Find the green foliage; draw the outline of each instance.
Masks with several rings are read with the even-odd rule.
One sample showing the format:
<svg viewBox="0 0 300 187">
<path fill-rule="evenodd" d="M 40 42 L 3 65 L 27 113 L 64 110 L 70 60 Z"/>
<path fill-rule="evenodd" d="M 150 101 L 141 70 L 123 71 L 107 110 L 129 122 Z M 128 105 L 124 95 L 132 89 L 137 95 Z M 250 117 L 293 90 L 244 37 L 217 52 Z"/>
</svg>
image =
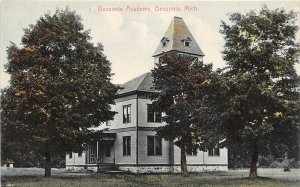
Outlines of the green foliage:
<svg viewBox="0 0 300 187">
<path fill-rule="evenodd" d="M 152 72 L 154 79 L 155 89 L 160 91 L 159 95 L 156 101 L 154 102 L 161 111 L 165 113 L 163 120 L 168 124 L 157 129 L 157 133 L 166 140 L 175 141 L 175 144 L 180 147 L 190 144 L 198 144 L 201 136 L 202 142 L 204 138 L 209 137 L 209 127 L 212 127 L 213 116 L 211 116 L 212 104 L 210 99 L 213 95 L 208 94 L 216 88 L 214 84 L 217 75 L 212 72 L 212 64 L 205 65 L 196 58 L 191 56 L 181 55 L 170 52 L 163 55 Z"/>
<path fill-rule="evenodd" d="M 299 168 L 299 163 L 296 162 L 294 158 L 292 159 L 288 159 L 287 157 L 283 158 L 275 158 L 275 157 L 271 155 L 266 155 L 268 156 L 259 156 L 258 163 L 259 167 L 264 168 Z"/>
<path fill-rule="evenodd" d="M 85 31 L 80 18 L 74 11 L 67 10 L 57 10 L 53 15 L 47 14 L 43 16 L 33 25 L 26 29 L 20 47 L 12 43 L 7 49 L 8 57 L 8 63 L 6 67 L 7 72 L 11 75 L 10 86 L 2 91 L 1 105 L 2 109 L 1 115 L 2 119 L 1 123 L 2 127 L 2 154 L 6 148 L 10 148 L 8 142 L 16 142 L 20 146 L 24 146 L 28 152 L 32 151 L 36 154 L 41 154 L 45 156 L 46 151 L 52 155 L 60 155 L 68 151 L 76 151 L 84 149 L 88 136 L 91 132 L 90 127 L 97 127 L 102 122 L 112 119 L 115 113 L 111 111 L 110 104 L 113 104 L 113 97 L 116 89 L 111 82 L 111 65 L 103 53 L 103 47 L 100 43 L 95 46 L 90 42 L 91 38 L 88 31 Z"/>
<path fill-rule="evenodd" d="M 283 9 L 269 10 L 265 5 L 259 13 L 252 11 L 244 15 L 238 13 L 234 13 L 230 15 L 231 24 L 221 23 L 221 32 L 224 36 L 226 42 L 223 57 L 227 62 L 227 66 L 224 71 L 222 83 L 224 88 L 223 97 L 227 101 L 227 105 L 224 109 L 222 127 L 226 135 L 226 143 L 229 148 L 236 149 L 243 147 L 250 153 L 257 148 L 260 154 L 273 154 L 281 155 L 290 150 L 290 155 L 295 155 L 296 146 L 297 142 L 297 135 L 299 132 L 299 80 L 294 67 L 295 63 L 299 63 L 299 45 L 295 40 L 295 35 L 298 29 L 296 25 L 296 12 L 287 12 Z"/>
</svg>

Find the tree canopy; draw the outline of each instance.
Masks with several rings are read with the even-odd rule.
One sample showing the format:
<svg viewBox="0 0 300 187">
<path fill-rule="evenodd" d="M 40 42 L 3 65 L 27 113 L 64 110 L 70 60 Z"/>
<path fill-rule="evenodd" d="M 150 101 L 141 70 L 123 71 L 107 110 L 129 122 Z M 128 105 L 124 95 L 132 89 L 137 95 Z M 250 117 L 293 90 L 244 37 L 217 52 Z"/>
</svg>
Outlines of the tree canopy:
<svg viewBox="0 0 300 187">
<path fill-rule="evenodd" d="M 2 91 L 1 105 L 2 109 L 1 115 L 2 119 L 2 132 L 3 140 L 12 141 L 34 145 L 30 148 L 37 154 L 42 154 L 45 158 L 46 168 L 45 173 L 46 177 L 51 175 L 51 157 L 57 154 L 72 151 L 78 151 L 83 149 L 87 140 L 88 134 L 92 132 L 89 128 L 99 126 L 101 122 L 107 121 L 112 119 L 115 113 L 111 109 L 110 105 L 114 103 L 113 98 L 116 91 L 115 87 L 111 82 L 111 64 L 103 53 L 103 47 L 99 42 L 96 46 L 91 42 L 91 38 L 81 22 L 80 16 L 67 8 L 66 10 L 57 10 L 52 16 L 48 13 L 38 19 L 36 23 L 25 30 L 20 46 L 13 43 L 7 48 L 8 58 L 8 63 L 5 70 L 11 75 L 10 86 Z"/>
<path fill-rule="evenodd" d="M 224 70 L 222 80 L 224 88 L 223 95 L 227 104 L 224 110 L 222 127 L 226 135 L 226 142 L 228 147 L 233 148 L 244 148 L 251 156 L 251 168 L 249 177 L 257 177 L 256 166 L 258 155 L 266 152 L 279 151 L 283 152 L 288 151 L 287 147 L 295 149 L 297 142 L 297 137 L 299 126 L 299 78 L 296 73 L 294 65 L 299 62 L 299 45 L 295 40 L 295 36 L 298 29 L 296 22 L 296 13 L 292 11 L 288 12 L 283 9 L 269 10 L 265 5 L 259 12 L 251 11 L 243 15 L 239 13 L 234 13 L 229 16 L 230 24 L 222 22 L 220 31 L 223 35 L 225 40 L 225 48 L 223 51 L 223 58 L 227 62 L 227 66 Z"/>
<path fill-rule="evenodd" d="M 199 145 L 200 137 L 204 138 L 204 132 L 208 132 L 206 126 L 210 120 L 204 118 L 209 115 L 204 115 L 209 110 L 205 110 L 209 105 L 209 92 L 213 89 L 210 82 L 214 81 L 214 75 L 212 72 L 212 65 L 210 64 L 206 65 L 196 57 L 178 54 L 174 52 L 169 52 L 160 57 L 159 61 L 152 72 L 154 79 L 155 89 L 159 91 L 158 99 L 154 102 L 156 107 L 158 107 L 164 113 L 163 120 L 167 124 L 157 129 L 158 135 L 169 141 L 173 141 L 181 150 L 181 168 L 182 172 L 187 172 L 186 159 L 186 149 L 188 145 Z"/>
</svg>

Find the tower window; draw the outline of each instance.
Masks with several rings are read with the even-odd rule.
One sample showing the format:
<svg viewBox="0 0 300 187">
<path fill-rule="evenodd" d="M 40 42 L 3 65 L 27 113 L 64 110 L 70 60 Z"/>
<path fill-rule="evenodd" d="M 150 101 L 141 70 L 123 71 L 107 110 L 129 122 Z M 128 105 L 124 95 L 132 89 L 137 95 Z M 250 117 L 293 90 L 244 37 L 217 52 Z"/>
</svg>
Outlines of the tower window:
<svg viewBox="0 0 300 187">
<path fill-rule="evenodd" d="M 186 37 L 181 40 L 183 43 L 185 47 L 189 47 L 190 46 L 190 42 L 193 41 L 188 37 Z"/>
<path fill-rule="evenodd" d="M 162 45 L 164 47 L 165 47 L 169 41 L 168 38 L 164 37 L 161 39 Z"/>
</svg>

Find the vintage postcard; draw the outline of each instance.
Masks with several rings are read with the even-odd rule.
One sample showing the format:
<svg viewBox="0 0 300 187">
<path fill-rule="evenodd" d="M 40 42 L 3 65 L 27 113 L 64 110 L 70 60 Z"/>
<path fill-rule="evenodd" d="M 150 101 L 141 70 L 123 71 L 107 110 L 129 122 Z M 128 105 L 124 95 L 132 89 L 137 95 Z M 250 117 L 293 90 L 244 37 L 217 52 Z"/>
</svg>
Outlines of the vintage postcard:
<svg viewBox="0 0 300 187">
<path fill-rule="evenodd" d="M 50 176 L 52 167 L 52 176 L 66 176 L 66 181 L 57 181 L 59 185 L 71 185 L 70 180 L 83 186 L 91 184 L 107 186 L 163 186 L 188 185 L 221 186 L 225 184 L 234 186 L 257 185 L 265 182 L 269 186 L 296 186 L 300 179 L 299 160 L 299 151 L 273 155 L 263 152 L 264 148 L 255 148 L 253 153 L 234 150 L 221 143 L 231 140 L 227 133 L 221 135 L 217 143 L 210 147 L 201 148 L 204 138 L 195 137 L 211 127 L 208 122 L 204 128 L 193 131 L 195 122 L 189 119 L 187 127 L 181 129 L 177 126 L 183 119 L 178 116 L 184 115 L 187 98 L 191 98 L 189 107 L 198 102 L 200 96 L 192 99 L 193 88 L 199 89 L 214 84 L 214 78 L 202 78 L 215 72 L 240 72 L 236 85 L 244 85 L 246 79 L 261 80 L 268 76 L 273 76 L 257 86 L 263 96 L 271 92 L 278 80 L 295 78 L 300 75 L 299 53 L 300 31 L 300 1 L 151 1 L 49 0 L 1 0 L 0 5 L 0 70 L 2 133 L 1 167 L 3 185 L 21 185 L 23 180 L 18 176 L 42 176 L 45 168 L 45 176 Z M 232 117 L 231 121 L 244 119 L 251 130 L 245 132 L 245 136 L 239 136 L 240 141 L 251 132 L 258 136 L 269 133 L 275 128 L 273 124 L 283 122 L 284 114 L 297 118 L 297 115 L 282 111 L 256 98 L 249 105 L 266 107 L 257 109 L 247 108 L 236 112 L 238 117 Z M 174 76 L 170 70 L 161 71 L 166 65 L 162 62 L 173 52 L 181 56 L 194 58 L 190 70 L 196 62 L 206 73 L 199 75 L 195 84 L 190 73 L 180 78 L 182 82 L 170 82 Z M 26 142 L 25 134 L 18 134 L 18 129 L 28 130 L 32 142 L 37 143 L 20 146 L 11 136 L 10 127 L 2 124 L 20 124 L 24 125 L 15 126 L 15 136 Z M 280 91 L 276 90 L 270 99 L 278 96 L 278 102 L 286 106 L 293 101 L 286 99 L 283 87 Z M 174 101 L 172 107 L 163 105 L 159 111 L 153 103 L 153 97 L 166 104 L 168 100 L 162 100 L 171 94 Z M 166 125 L 168 121 L 175 126 L 169 128 L 170 134 L 160 131 L 161 137 L 157 136 L 157 128 Z M 232 115 L 232 111 L 220 112 L 214 108 L 210 110 L 220 113 L 212 118 L 222 124 L 226 119 L 219 120 L 221 114 Z M 258 176 L 265 177 L 264 181 L 248 183 L 241 179 L 248 176 L 254 178 Z M 275 66 L 259 69 L 260 58 L 263 64 L 272 58 Z M 254 54 L 271 53 L 277 51 L 267 59 L 250 56 Z M 198 111 L 212 106 L 197 105 L 198 109 L 189 111 L 188 118 Z M 96 130 L 87 141 L 82 135 L 91 128 Z M 176 105 L 183 102 L 181 114 L 171 118 L 178 110 Z M 179 95 L 171 88 L 174 83 L 182 90 Z M 193 173 L 178 179 L 174 179 L 183 171 Z M 270 141 L 262 135 L 261 144 L 269 145 Z M 44 186 L 43 181 L 26 180 L 30 186 L 39 181 Z M 250 114 L 243 116 L 244 111 L 249 111 L 254 117 L 248 120 Z M 237 93 L 245 87 L 238 87 L 232 92 Z M 219 128 L 235 128 L 227 124 Z M 184 85 L 191 84 L 190 88 L 184 91 Z M 299 90 L 299 84 L 289 91 Z M 48 123 L 56 124 L 53 131 Z M 50 138 L 55 137 L 58 143 L 54 147 L 55 141 Z M 280 66 L 286 62 L 292 66 Z M 253 90 L 248 89 L 241 97 Z M 73 142 L 74 138 L 83 138 L 78 141 Z M 268 128 L 263 124 L 269 124 L 273 127 Z M 267 73 L 256 77 L 262 71 Z M 265 149 L 271 150 L 275 147 L 270 146 Z M 144 172 L 148 175 L 135 175 Z M 81 180 L 77 180 L 75 176 L 80 176 Z M 169 57 L 171 62 L 176 57 Z M 11 149 L 15 146 L 23 148 Z M 211 93 L 218 88 L 211 89 Z"/>
</svg>

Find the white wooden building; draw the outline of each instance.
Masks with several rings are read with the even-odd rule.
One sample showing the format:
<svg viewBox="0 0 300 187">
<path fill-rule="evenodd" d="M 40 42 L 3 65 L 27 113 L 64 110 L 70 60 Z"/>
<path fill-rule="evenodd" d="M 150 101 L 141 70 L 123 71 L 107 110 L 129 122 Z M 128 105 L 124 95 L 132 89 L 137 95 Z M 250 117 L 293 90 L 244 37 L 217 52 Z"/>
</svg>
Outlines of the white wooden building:
<svg viewBox="0 0 300 187">
<path fill-rule="evenodd" d="M 67 169 L 72 169 L 87 168 L 97 170 L 97 166 L 102 167 L 114 167 L 123 170 L 135 172 L 180 172 L 180 149 L 171 142 L 160 139 L 156 136 L 155 128 L 164 125 L 161 121 L 161 114 L 153 110 L 151 96 L 157 92 L 153 87 L 153 78 L 150 73 L 146 73 L 123 84 L 117 94 L 115 101 L 116 104 L 112 106 L 112 110 L 117 112 L 113 120 L 102 125 L 101 128 L 107 128 L 104 134 L 99 134 L 95 141 L 90 143 L 89 148 L 85 151 L 78 153 L 71 153 L 66 155 L 66 165 Z M 204 55 L 181 17 L 174 17 L 168 29 L 153 56 L 155 61 L 159 59 L 163 52 L 175 51 L 182 54 L 188 54 L 196 57 L 202 61 Z M 219 170 L 226 171 L 228 168 L 228 157 L 227 149 L 216 147 L 206 151 L 195 150 L 192 148 L 187 148 L 187 162 L 189 171 L 204 171 Z"/>
</svg>

